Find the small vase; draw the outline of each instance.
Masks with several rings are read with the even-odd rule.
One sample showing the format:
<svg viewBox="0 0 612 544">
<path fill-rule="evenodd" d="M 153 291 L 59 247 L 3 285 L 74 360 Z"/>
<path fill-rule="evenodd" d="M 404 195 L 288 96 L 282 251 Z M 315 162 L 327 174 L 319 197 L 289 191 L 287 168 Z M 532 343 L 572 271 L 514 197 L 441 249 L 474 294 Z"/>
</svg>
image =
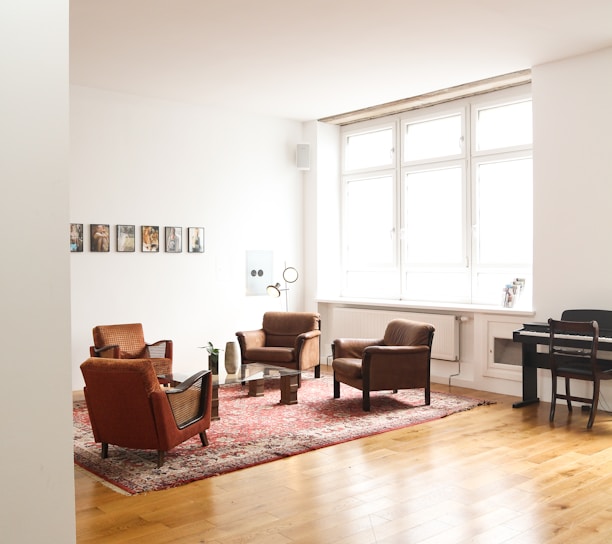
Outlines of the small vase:
<svg viewBox="0 0 612 544">
<path fill-rule="evenodd" d="M 228 374 L 235 374 L 241 366 L 240 350 L 237 342 L 229 342 L 226 344 L 225 355 L 225 368 Z"/>
<path fill-rule="evenodd" d="M 218 354 L 210 354 L 209 357 L 209 369 L 214 375 L 218 375 L 219 371 L 219 365 Z"/>
</svg>

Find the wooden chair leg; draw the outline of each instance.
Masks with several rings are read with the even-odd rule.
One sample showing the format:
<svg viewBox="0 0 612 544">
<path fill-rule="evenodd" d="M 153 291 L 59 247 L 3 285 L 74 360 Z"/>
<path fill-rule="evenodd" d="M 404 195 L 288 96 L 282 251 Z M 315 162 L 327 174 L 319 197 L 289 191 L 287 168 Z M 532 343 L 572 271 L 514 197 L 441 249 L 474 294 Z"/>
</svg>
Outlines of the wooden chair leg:
<svg viewBox="0 0 612 544">
<path fill-rule="evenodd" d="M 200 438 L 203 446 L 208 446 L 209 442 L 207 437 L 206 430 L 202 431 L 204 432 L 199 433 Z"/>
<path fill-rule="evenodd" d="M 430 405 L 431 403 L 431 391 L 430 384 L 427 384 L 425 388 L 425 405 Z"/>
<path fill-rule="evenodd" d="M 551 405 L 549 417 L 549 421 L 552 422 L 554 421 L 555 412 L 556 410 L 557 388 L 557 377 L 553 373 L 552 378 L 552 386 Z"/>
<path fill-rule="evenodd" d="M 593 386 L 593 396 L 589 418 L 587 425 L 587 429 L 591 429 L 593 425 L 597 412 L 600 390 L 600 383 L 598 379 L 595 379 Z"/>
<path fill-rule="evenodd" d="M 569 413 L 570 411 L 571 413 L 573 409 L 572 406 L 571 399 L 570 384 L 570 380 L 569 378 L 565 378 L 565 383 L 566 399 Z"/>
<path fill-rule="evenodd" d="M 321 367 L 320 362 L 314 369 L 314 377 L 316 378 L 320 378 L 321 374 Z"/>
<path fill-rule="evenodd" d="M 101 458 L 106 459 L 108 456 L 108 443 L 102 443 L 101 456 Z"/>
<path fill-rule="evenodd" d="M 163 451 L 159 450 L 158 449 L 157 456 L 157 468 L 159 468 L 163 466 L 164 462 L 164 458 L 165 456 Z"/>
</svg>

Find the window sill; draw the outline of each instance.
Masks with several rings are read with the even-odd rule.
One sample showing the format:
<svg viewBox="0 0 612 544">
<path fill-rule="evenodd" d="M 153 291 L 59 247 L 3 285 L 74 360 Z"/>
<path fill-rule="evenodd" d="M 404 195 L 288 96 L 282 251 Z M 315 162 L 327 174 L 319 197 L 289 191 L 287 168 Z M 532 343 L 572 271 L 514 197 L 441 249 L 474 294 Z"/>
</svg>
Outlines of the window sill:
<svg viewBox="0 0 612 544">
<path fill-rule="evenodd" d="M 507 308 L 501 306 L 434 302 L 379 299 L 365 299 L 341 297 L 333 298 L 322 298 L 316 299 L 317 303 L 345 306 L 352 306 L 373 308 L 419 310 L 442 312 L 466 312 L 482 314 L 496 314 L 518 316 L 534 316 L 535 312 L 530 305 L 518 303 L 517 307 Z"/>
</svg>

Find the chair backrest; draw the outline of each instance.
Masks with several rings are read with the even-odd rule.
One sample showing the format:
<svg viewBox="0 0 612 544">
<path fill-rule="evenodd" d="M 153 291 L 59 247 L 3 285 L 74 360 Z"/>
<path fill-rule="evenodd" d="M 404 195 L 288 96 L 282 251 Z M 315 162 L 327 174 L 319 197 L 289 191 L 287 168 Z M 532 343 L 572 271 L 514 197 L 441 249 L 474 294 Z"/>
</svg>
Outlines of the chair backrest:
<svg viewBox="0 0 612 544">
<path fill-rule="evenodd" d="M 551 318 L 548 321 L 550 329 L 549 346 L 549 352 L 551 359 L 551 366 L 562 362 L 571 358 L 573 364 L 583 361 L 585 365 L 589 365 L 594 373 L 597 368 L 597 356 L 599 332 L 599 326 L 597 321 L 581 321 L 555 320 Z M 572 347 L 569 344 L 573 342 L 569 337 L 581 336 L 580 348 Z"/>
<path fill-rule="evenodd" d="M 140 358 L 146 356 L 146 345 L 144 337 L 143 328 L 141 323 L 134 323 L 132 324 L 102 325 L 94 327 L 92 333 L 93 333 L 94 347 L 99 348 L 111 345 L 118 345 L 121 353 L 121 358 Z"/>
<path fill-rule="evenodd" d="M 160 388 L 152 362 L 148 360 L 90 358 L 80 365 L 85 383 L 85 395 L 93 429 L 102 436 L 114 436 L 115 443 L 124 444 L 155 443 L 157 434 L 150 397 L 152 392 Z"/>
<path fill-rule="evenodd" d="M 394 346 L 403 346 L 424 345 L 431 346 L 435 329 L 431 324 L 402 319 L 396 319 L 389 322 L 386 328 L 383 340 L 385 345 Z"/>
<path fill-rule="evenodd" d="M 300 334 L 314 330 L 319 330 L 320 324 L 320 314 L 316 313 L 302 312 L 266 312 L 263 317 L 263 322 L 262 327 L 266 335 L 266 346 L 271 347 L 294 347 L 296 337 Z"/>
</svg>

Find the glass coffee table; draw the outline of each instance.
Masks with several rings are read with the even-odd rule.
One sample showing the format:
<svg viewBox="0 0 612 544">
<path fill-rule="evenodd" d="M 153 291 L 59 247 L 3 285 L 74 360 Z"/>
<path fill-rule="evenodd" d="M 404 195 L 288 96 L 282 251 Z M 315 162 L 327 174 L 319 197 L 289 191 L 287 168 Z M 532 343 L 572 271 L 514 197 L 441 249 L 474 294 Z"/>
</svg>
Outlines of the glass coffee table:
<svg viewBox="0 0 612 544">
<path fill-rule="evenodd" d="M 235 374 L 228 374 L 224 368 L 219 367 L 219 374 L 212 374 L 212 402 L 211 419 L 219 420 L 219 400 L 218 389 L 222 386 L 234 384 L 248 384 L 248 396 L 259 397 L 264 395 L 264 384 L 266 380 L 280 379 L 280 404 L 298 404 L 297 393 L 301 371 L 262 363 L 251 363 L 242 365 Z M 172 386 L 177 384 L 188 377 L 175 374 L 158 376 L 160 383 Z"/>
</svg>

